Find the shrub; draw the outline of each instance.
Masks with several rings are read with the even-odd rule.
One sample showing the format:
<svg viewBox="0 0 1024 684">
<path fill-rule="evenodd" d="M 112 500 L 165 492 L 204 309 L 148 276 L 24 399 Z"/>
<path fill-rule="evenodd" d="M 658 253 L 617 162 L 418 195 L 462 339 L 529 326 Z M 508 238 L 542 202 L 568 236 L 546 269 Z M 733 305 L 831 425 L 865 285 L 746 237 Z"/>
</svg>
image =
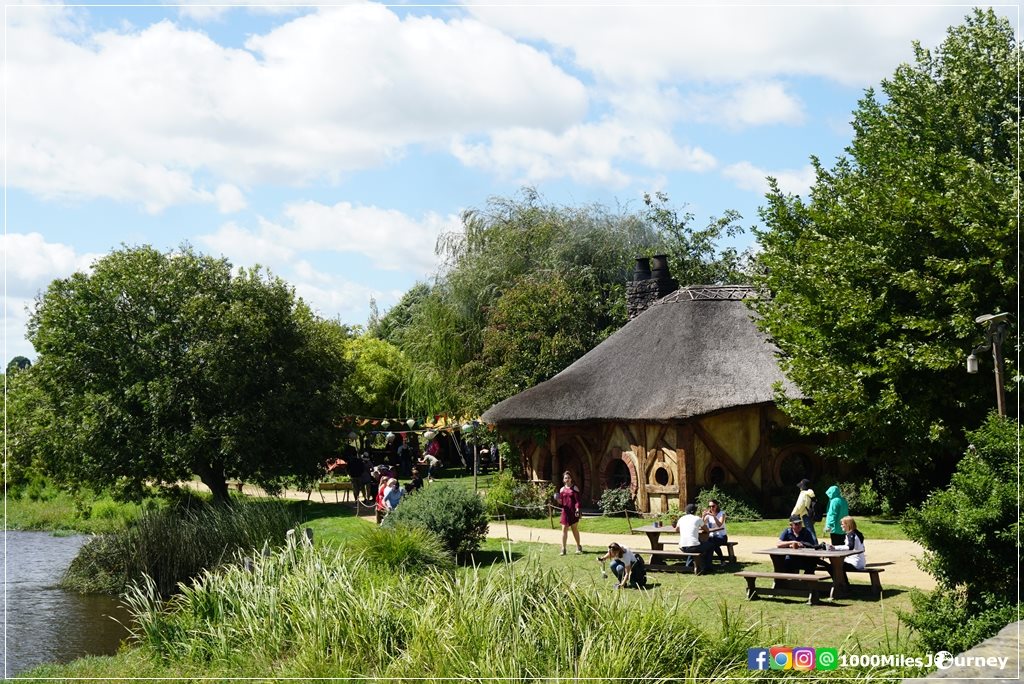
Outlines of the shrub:
<svg viewBox="0 0 1024 684">
<path fill-rule="evenodd" d="M 598 505 L 604 515 L 616 517 L 625 515 L 626 512 L 637 513 L 636 501 L 628 485 L 623 487 L 605 489 L 600 497 Z"/>
<path fill-rule="evenodd" d="M 176 507 L 146 512 L 133 527 L 95 537 L 84 545 L 70 565 L 62 580 L 62 587 L 76 591 L 94 593 L 120 593 L 133 581 L 145 574 L 151 576 L 162 595 L 174 592 L 178 583 L 192 579 L 205 569 L 215 567 L 229 559 L 237 550 L 260 549 L 267 543 L 283 543 L 285 532 L 296 524 L 298 519 L 294 509 L 277 502 L 238 502 L 229 507 L 207 505 L 189 510 Z"/>
<path fill-rule="evenodd" d="M 506 515 L 512 518 L 540 518 L 546 515 L 548 503 L 553 493 L 553 486 L 522 481 L 510 470 L 503 470 L 494 479 L 484 498 L 487 513 L 492 516 Z"/>
<path fill-rule="evenodd" d="M 908 510 L 903 523 L 909 537 L 927 549 L 918 564 L 937 579 L 938 587 L 931 596 L 913 594 L 914 613 L 902 617 L 917 630 L 922 643 L 935 648 L 966 648 L 998 631 L 1006 623 L 1001 621 L 1015 605 L 1012 598 L 1017 594 L 1017 577 L 1020 564 L 1017 548 L 1019 529 L 1017 490 L 1017 446 L 1019 427 L 1016 422 L 993 414 L 980 429 L 966 434 L 972 446 L 958 465 L 948 488 L 932 493 L 919 509 Z"/>
<path fill-rule="evenodd" d="M 485 537 L 489 526 L 483 502 L 479 496 L 465 488 L 450 483 L 436 482 L 406 499 L 391 513 L 385 518 L 384 525 L 388 527 L 402 525 L 422 527 L 436 534 L 451 553 L 476 551 Z"/>
<path fill-rule="evenodd" d="M 353 538 L 347 545 L 347 549 L 362 556 L 372 567 L 397 569 L 409 572 L 419 572 L 431 567 L 444 570 L 452 569 L 454 564 L 451 556 L 441 540 L 433 533 L 419 526 L 397 525 L 388 527 L 379 527 Z"/>
<path fill-rule="evenodd" d="M 726 487 L 716 485 L 709 488 L 704 488 L 699 491 L 696 499 L 693 503 L 697 504 L 698 511 L 703 510 L 710 498 L 719 501 L 720 509 L 726 513 L 729 519 L 738 520 L 761 520 L 762 516 L 756 503 L 752 501 L 746 493 L 736 488 Z M 823 504 L 819 499 L 819 505 Z"/>
</svg>

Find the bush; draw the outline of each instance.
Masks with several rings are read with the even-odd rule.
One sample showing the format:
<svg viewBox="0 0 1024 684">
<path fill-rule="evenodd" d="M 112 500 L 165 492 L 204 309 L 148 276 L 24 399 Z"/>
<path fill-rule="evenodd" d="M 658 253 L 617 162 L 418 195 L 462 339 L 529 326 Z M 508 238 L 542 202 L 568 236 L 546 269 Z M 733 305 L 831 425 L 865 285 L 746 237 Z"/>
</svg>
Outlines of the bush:
<svg viewBox="0 0 1024 684">
<path fill-rule="evenodd" d="M 927 550 L 919 565 L 937 579 L 938 587 L 931 597 L 916 596 L 913 614 L 903 616 L 908 623 L 917 629 L 922 643 L 953 650 L 953 644 L 966 648 L 998 631 L 1006 622 L 996 625 L 1014 606 L 1020 562 L 1018 554 L 1019 525 L 1017 491 L 1017 446 L 1019 427 L 1016 422 L 993 414 L 980 429 L 966 434 L 972 446 L 958 465 L 948 488 L 932 493 L 919 509 L 908 510 L 903 523 L 908 536 Z"/>
<path fill-rule="evenodd" d="M 506 515 L 512 518 L 541 518 L 547 514 L 547 505 L 553 493 L 553 486 L 522 481 L 510 470 L 504 470 L 495 477 L 485 496 L 484 501 L 487 513 L 492 516 Z"/>
<path fill-rule="evenodd" d="M 445 482 L 435 482 L 414 495 L 407 498 L 391 513 L 384 520 L 384 526 L 389 527 L 402 525 L 422 527 L 437 535 L 451 553 L 472 552 L 478 549 L 486 535 L 488 522 L 483 502 L 479 496 L 463 487 Z"/>
<path fill-rule="evenodd" d="M 600 498 L 598 505 L 604 515 L 613 517 L 624 516 L 626 512 L 633 513 L 637 512 L 636 502 L 633 494 L 628 486 L 605 489 Z"/>
<path fill-rule="evenodd" d="M 175 592 L 178 583 L 192 579 L 205 569 L 215 567 L 230 559 L 237 550 L 260 549 L 267 543 L 274 545 L 283 543 L 286 531 L 298 522 L 297 512 L 286 505 L 274 502 L 237 502 L 229 507 L 205 505 L 197 509 L 168 508 L 143 514 L 135 525 L 127 529 L 95 537 L 84 545 L 70 565 L 62 580 L 62 586 L 70 590 L 91 593 L 120 593 L 131 583 L 145 574 L 153 578 L 159 592 L 166 595 Z"/>
<path fill-rule="evenodd" d="M 417 526 L 398 525 L 389 527 L 379 527 L 352 539 L 347 545 L 347 549 L 364 557 L 372 567 L 396 569 L 408 572 L 420 572 L 430 567 L 445 570 L 453 569 L 452 558 L 444 544 L 434 533 Z"/>
<path fill-rule="evenodd" d="M 756 503 L 752 501 L 746 493 L 738 489 L 723 487 L 716 485 L 709 488 L 700 489 L 695 502 L 699 511 L 703 510 L 710 499 L 714 499 L 719 502 L 720 509 L 726 513 L 729 519 L 736 520 L 761 520 L 762 516 Z"/>
</svg>

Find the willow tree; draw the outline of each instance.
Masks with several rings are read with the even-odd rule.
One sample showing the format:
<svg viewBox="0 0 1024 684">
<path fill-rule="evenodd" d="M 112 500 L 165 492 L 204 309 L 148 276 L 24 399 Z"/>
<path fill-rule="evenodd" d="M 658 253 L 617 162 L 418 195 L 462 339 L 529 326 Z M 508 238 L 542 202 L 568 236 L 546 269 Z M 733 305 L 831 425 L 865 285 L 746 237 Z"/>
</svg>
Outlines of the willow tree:
<svg viewBox="0 0 1024 684">
<path fill-rule="evenodd" d="M 993 401 L 991 378 L 965 374 L 964 356 L 983 339 L 983 330 L 973 320 L 982 313 L 1016 310 L 1019 164 L 1018 48 L 1011 25 L 990 11 L 977 10 L 961 25 L 950 28 L 943 44 L 933 52 L 914 44 L 914 63 L 901 65 L 881 84 L 882 98 L 869 89 L 853 115 L 854 140 L 831 170 L 814 160 L 816 179 L 808 201 L 783 194 L 774 183 L 762 215 L 767 229 L 758 232 L 763 270 L 757 282 L 775 296 L 757 301 L 762 327 L 781 349 L 784 372 L 814 401 L 783 403 L 798 427 L 809 432 L 840 433 L 847 437 L 835 448 L 837 455 L 878 465 L 877 473 L 891 475 L 887 494 L 897 499 L 925 496 L 931 484 L 941 484 L 964 447 L 964 429 L 979 426 Z M 905 487 L 908 476 L 919 484 Z"/>
</svg>

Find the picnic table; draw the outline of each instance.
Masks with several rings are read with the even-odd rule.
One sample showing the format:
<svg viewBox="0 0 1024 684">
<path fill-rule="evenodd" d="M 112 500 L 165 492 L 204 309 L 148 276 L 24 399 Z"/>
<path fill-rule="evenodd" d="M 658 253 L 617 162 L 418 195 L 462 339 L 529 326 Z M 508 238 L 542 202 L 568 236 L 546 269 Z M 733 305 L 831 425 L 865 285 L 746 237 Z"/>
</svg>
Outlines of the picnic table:
<svg viewBox="0 0 1024 684">
<path fill-rule="evenodd" d="M 700 562 L 701 554 L 693 552 L 686 552 L 678 550 L 665 550 L 665 542 L 661 539 L 661 534 L 679 534 L 675 527 L 660 525 L 650 524 L 633 529 L 633 533 L 644 532 L 650 541 L 650 561 L 649 566 L 651 570 L 671 571 L 692 567 L 695 573 L 701 572 Z M 734 548 L 738 542 L 728 542 L 726 547 L 728 552 L 727 561 L 734 564 L 736 560 Z M 682 558 L 692 561 L 689 566 L 669 565 L 666 561 L 672 558 Z M 707 538 L 707 533 L 701 533 L 701 541 Z"/>
<path fill-rule="evenodd" d="M 773 588 L 784 590 L 798 590 L 801 580 L 794 580 L 791 575 L 785 578 L 773 577 L 773 575 L 782 574 L 790 575 L 785 566 L 785 556 L 810 558 L 826 561 L 830 568 L 830 575 L 832 580 L 830 598 L 843 598 L 848 594 L 849 584 L 844 559 L 861 552 L 850 550 L 834 550 L 807 548 L 780 548 L 776 547 L 753 552 L 757 554 L 770 555 L 773 563 L 774 573 L 759 573 L 758 576 L 767 577 L 774 579 Z"/>
</svg>

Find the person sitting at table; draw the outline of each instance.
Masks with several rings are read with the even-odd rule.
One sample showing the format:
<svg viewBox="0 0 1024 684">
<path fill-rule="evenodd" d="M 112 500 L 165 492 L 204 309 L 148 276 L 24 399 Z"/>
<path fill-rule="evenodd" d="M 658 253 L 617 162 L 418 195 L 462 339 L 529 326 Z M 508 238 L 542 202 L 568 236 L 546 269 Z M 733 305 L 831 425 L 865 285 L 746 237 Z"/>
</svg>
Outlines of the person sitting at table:
<svg viewBox="0 0 1024 684">
<path fill-rule="evenodd" d="M 718 501 L 714 499 L 709 499 L 708 507 L 702 514 L 703 520 L 710 534 L 709 538 L 714 544 L 714 552 L 720 560 L 724 561 L 724 555 L 721 548 L 727 544 L 728 538 L 725 523 L 727 516 L 721 509 Z"/>
<path fill-rule="evenodd" d="M 606 554 L 598 559 L 600 561 L 611 560 L 610 568 L 618 580 L 617 589 L 629 586 L 637 588 L 646 588 L 646 569 L 643 559 L 629 549 L 617 543 L 613 542 L 608 545 Z"/>
<path fill-rule="evenodd" d="M 810 533 L 803 525 L 803 521 L 800 515 L 791 515 L 790 524 L 779 536 L 778 548 L 790 548 L 794 549 L 805 548 L 813 548 L 817 545 Z M 788 573 L 798 573 L 801 569 L 807 574 L 812 574 L 817 566 L 817 559 L 812 557 L 804 557 L 787 555 L 784 559 L 784 571 Z"/>
<path fill-rule="evenodd" d="M 866 564 L 865 549 L 863 542 L 865 537 L 857 528 L 856 522 L 852 516 L 846 516 L 841 519 L 840 523 L 843 530 L 846 534 L 846 540 L 844 544 L 834 545 L 828 545 L 829 550 L 852 550 L 860 552 L 843 559 L 845 563 L 849 564 L 857 570 L 863 570 Z"/>
<path fill-rule="evenodd" d="M 690 503 L 685 506 L 685 514 L 678 519 L 675 528 L 680 536 L 679 544 L 680 550 L 684 552 L 701 554 L 703 573 L 711 573 L 711 557 L 716 543 L 708 539 L 701 542 L 700 534 L 708 530 L 702 518 L 696 515 L 696 504 Z M 688 558 L 687 565 L 692 561 Z"/>
</svg>

